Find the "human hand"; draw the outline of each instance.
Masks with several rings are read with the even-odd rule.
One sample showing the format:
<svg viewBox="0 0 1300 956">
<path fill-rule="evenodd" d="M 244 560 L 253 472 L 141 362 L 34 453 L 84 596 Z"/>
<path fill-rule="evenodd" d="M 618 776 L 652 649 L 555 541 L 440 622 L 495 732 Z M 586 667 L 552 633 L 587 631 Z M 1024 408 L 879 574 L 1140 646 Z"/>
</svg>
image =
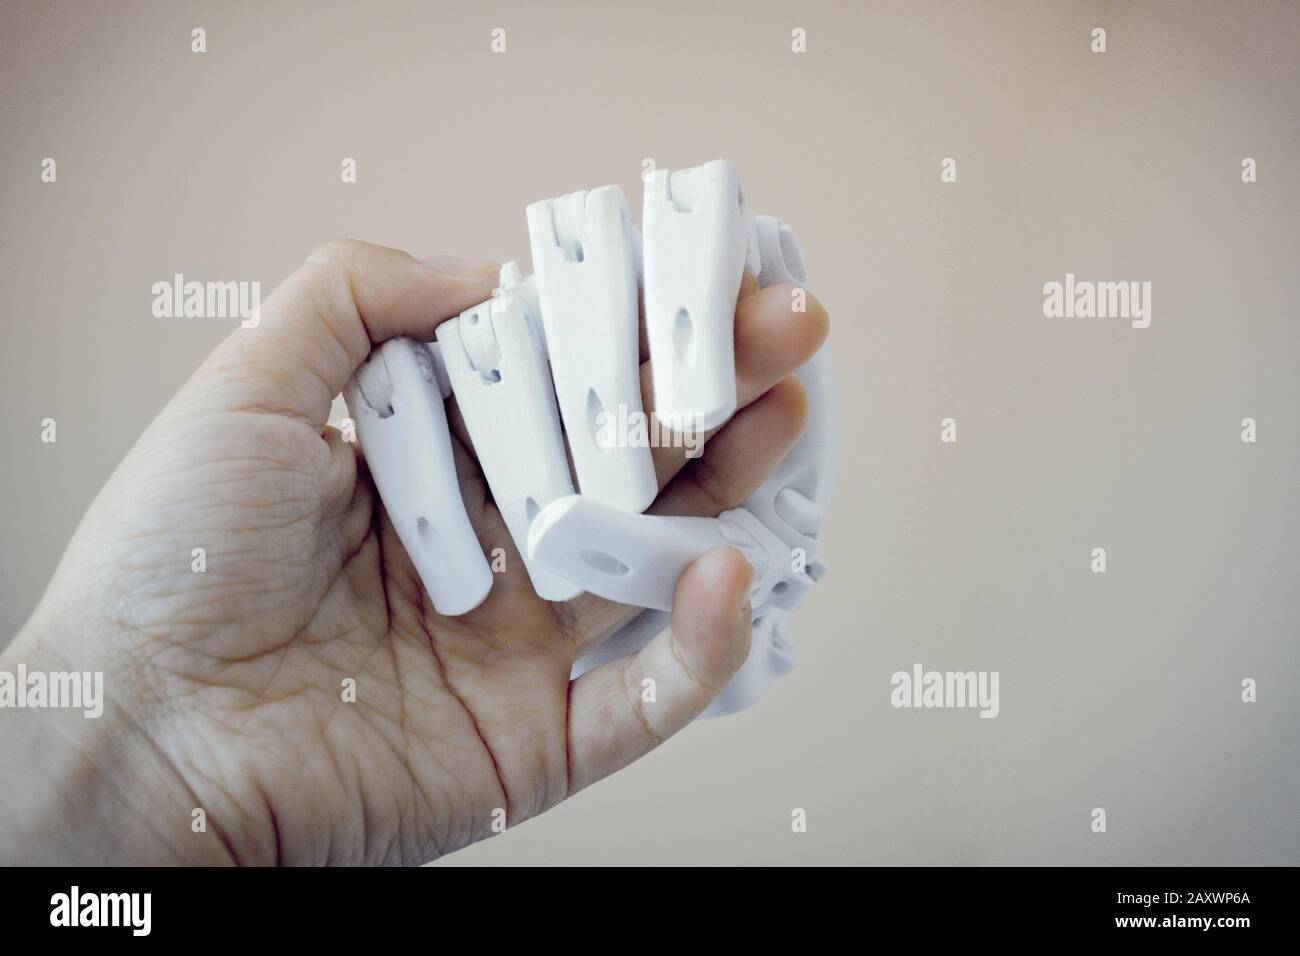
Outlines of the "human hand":
<svg viewBox="0 0 1300 956">
<path fill-rule="evenodd" d="M 107 704 L 100 720 L 54 711 L 5 711 L 0 730 L 0 773 L 6 781 L 0 860 L 30 862 L 422 863 L 491 834 L 499 812 L 513 826 L 633 761 L 694 719 L 743 663 L 749 647 L 748 563 L 731 547 L 702 556 L 679 578 L 670 628 L 637 653 L 569 680 L 572 663 L 640 612 L 587 594 L 561 604 L 538 599 L 475 462 L 463 424 L 449 405 L 464 502 L 483 549 L 504 548 L 507 566 L 480 607 L 458 619 L 438 616 L 381 506 L 357 449 L 326 423 L 332 400 L 375 344 L 398 334 L 430 340 L 438 323 L 489 297 L 497 280 L 496 266 L 441 259 L 418 261 L 400 251 L 345 241 L 319 249 L 264 302 L 258 327 L 237 330 L 214 351 L 141 437 L 85 515 L 33 617 L 3 655 L 0 669 L 103 671 Z M 661 492 L 651 512 L 713 516 L 746 500 L 784 456 L 803 429 L 806 396 L 792 372 L 815 352 L 827 333 L 827 315 L 809 293 L 806 312 L 792 312 L 789 286 L 763 290 L 747 275 L 737 306 L 735 329 L 738 411 L 692 461 L 683 448 L 653 448 Z M 656 703 L 641 703 L 642 676 L 656 679 Z M 653 408 L 648 364 L 641 366 L 646 409 Z M 190 568 L 194 548 L 205 549 L 205 572 Z M 355 680 L 355 702 L 344 701 L 343 681 Z M 206 831 L 192 830 L 195 809 L 203 809 Z"/>
</svg>

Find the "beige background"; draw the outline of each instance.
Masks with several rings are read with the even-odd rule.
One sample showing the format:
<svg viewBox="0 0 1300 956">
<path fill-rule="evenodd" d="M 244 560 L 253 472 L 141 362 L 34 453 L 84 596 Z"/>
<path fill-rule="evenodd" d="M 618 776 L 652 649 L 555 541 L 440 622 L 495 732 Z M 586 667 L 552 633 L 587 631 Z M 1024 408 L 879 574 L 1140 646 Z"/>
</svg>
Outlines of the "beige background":
<svg viewBox="0 0 1300 956">
<path fill-rule="evenodd" d="M 798 616 L 802 664 L 751 713 L 695 726 L 658 753 L 540 819 L 450 859 L 454 863 L 1300 863 L 1300 544 L 1297 303 L 1300 290 L 1300 6 L 1262 3 L 786 4 L 548 3 L 510 4 L 4 4 L 0 30 L 0 300 L 4 320 L 0 632 L 8 637 L 26 620 L 86 504 L 152 416 L 233 321 L 152 319 L 150 285 L 171 276 L 277 282 L 322 240 L 349 235 L 413 250 L 528 260 L 524 204 L 578 188 L 618 181 L 639 208 L 641 159 L 676 168 L 723 155 L 736 161 L 753 206 L 791 221 L 803 236 L 818 294 L 829 306 L 846 419 L 844 465 L 827 539 L 833 573 Z M 911 666 L 1001 671 L 1001 716 L 891 709 L 888 676 Z M 1153 325 L 1043 319 L 1041 285 L 1065 276 L 1153 282 Z M 958 418 L 958 444 L 939 444 L 939 419 Z M 1089 550 L 1108 548 L 1110 573 L 1089 573 Z M 1109 53 L 1089 53 L 1091 27 L 1107 28 Z M 1259 420 L 1258 445 L 1238 440 L 1243 416 Z M 1238 701 L 1243 676 L 1259 680 L 1259 703 Z M 339 183 L 340 160 L 358 159 L 359 183 Z M 489 30 L 507 29 L 508 53 L 489 54 Z M 1258 159 L 1259 183 L 1240 182 L 1241 157 Z M 189 53 L 193 26 L 207 28 L 208 54 Z M 940 184 L 939 161 L 957 158 L 959 182 Z M 39 443 L 43 417 L 58 419 L 58 444 Z M 58 184 L 39 181 L 44 156 L 58 159 Z M 808 833 L 790 833 L 791 808 L 807 809 Z M 1095 806 L 1110 814 L 1105 836 L 1088 831 Z M 789 52 L 793 27 L 808 30 L 808 53 Z"/>
</svg>

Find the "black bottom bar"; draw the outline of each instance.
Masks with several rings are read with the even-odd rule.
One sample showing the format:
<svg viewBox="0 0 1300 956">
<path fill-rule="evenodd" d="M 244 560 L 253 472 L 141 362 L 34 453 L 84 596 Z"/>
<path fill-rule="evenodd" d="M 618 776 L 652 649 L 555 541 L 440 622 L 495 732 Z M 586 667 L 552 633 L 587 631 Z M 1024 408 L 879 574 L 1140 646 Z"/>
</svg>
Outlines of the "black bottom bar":
<svg viewBox="0 0 1300 956">
<path fill-rule="evenodd" d="M 375 941 L 393 933 L 413 933 L 435 946 L 482 932 L 484 942 L 497 942 L 511 930 L 552 936 L 557 942 L 571 935 L 593 940 L 589 933 L 604 927 L 623 939 L 650 934 L 662 946 L 697 938 L 698 928 L 745 936 L 778 922 L 815 928 L 818 934 L 841 927 L 859 940 L 900 929 L 922 930 L 926 942 L 951 936 L 985 940 L 1102 935 L 1180 941 L 1201 938 L 1227 942 L 1262 929 L 1277 932 L 1291 923 L 1294 869 L 849 869 L 766 872 L 759 870 L 623 870 L 614 875 L 575 869 L 559 874 L 437 867 L 412 870 L 307 870 L 17 869 L 5 871 L 4 906 L 7 943 L 35 936 L 78 934 L 82 942 L 108 938 L 242 943 Z"/>
</svg>

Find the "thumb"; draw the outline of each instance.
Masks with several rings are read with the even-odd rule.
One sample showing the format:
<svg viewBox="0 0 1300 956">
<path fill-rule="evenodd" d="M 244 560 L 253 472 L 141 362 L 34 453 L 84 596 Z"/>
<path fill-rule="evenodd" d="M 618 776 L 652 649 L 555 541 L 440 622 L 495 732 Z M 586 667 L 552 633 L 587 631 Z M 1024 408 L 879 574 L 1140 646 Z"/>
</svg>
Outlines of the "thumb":
<svg viewBox="0 0 1300 956">
<path fill-rule="evenodd" d="M 632 763 L 689 723 L 716 697 L 748 657 L 751 632 L 751 611 L 748 595 L 753 570 L 738 550 L 721 546 L 700 557 L 683 572 L 677 583 L 670 626 L 634 655 L 606 663 L 578 677 L 571 686 L 569 724 L 570 792 L 574 792 Z"/>
<path fill-rule="evenodd" d="M 262 306 L 257 323 L 239 329 L 221 343 L 196 374 L 202 404 L 223 409 L 254 409 L 301 417 L 318 429 L 325 426 L 332 401 L 375 344 L 400 334 L 431 341 L 439 323 L 490 297 L 497 283 L 498 267 L 495 263 L 440 256 L 420 261 L 400 250 L 349 240 L 329 243 L 317 250 L 273 292 Z"/>
</svg>

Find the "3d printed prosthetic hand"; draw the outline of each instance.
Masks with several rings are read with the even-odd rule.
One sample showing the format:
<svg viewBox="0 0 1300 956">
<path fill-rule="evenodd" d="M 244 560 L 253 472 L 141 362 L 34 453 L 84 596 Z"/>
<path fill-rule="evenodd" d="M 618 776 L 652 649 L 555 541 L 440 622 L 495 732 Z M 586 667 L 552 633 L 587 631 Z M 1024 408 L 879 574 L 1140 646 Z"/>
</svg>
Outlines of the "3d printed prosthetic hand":
<svg viewBox="0 0 1300 956">
<path fill-rule="evenodd" d="M 697 556 L 724 543 L 737 547 L 753 565 L 753 635 L 749 659 L 703 716 L 721 715 L 750 707 L 795 661 L 788 618 L 825 571 L 818 539 L 834 476 L 839 428 L 828 345 L 797 372 L 810 397 L 807 429 L 784 461 L 744 506 L 711 518 L 642 515 L 658 493 L 650 446 L 655 440 L 692 445 L 725 422 L 736 408 L 733 326 L 736 298 L 746 268 L 765 286 L 781 283 L 809 284 L 802 253 L 793 231 L 777 219 L 752 215 L 731 162 L 719 160 L 686 170 L 655 172 L 646 180 L 642 236 L 635 230 L 621 189 L 610 185 L 531 204 L 526 214 L 535 273 L 525 279 L 515 262 L 504 265 L 494 297 L 440 326 L 434 344 L 397 337 L 376 348 L 350 381 L 346 396 L 376 488 L 439 614 L 463 615 L 485 600 L 494 576 L 461 501 L 444 401 L 454 396 L 486 480 L 539 596 L 564 602 L 585 591 L 647 610 L 574 666 L 574 676 L 615 657 L 634 652 L 666 627 L 677 577 Z M 641 291 L 657 409 L 649 419 L 643 411 L 638 353 Z"/>
</svg>

